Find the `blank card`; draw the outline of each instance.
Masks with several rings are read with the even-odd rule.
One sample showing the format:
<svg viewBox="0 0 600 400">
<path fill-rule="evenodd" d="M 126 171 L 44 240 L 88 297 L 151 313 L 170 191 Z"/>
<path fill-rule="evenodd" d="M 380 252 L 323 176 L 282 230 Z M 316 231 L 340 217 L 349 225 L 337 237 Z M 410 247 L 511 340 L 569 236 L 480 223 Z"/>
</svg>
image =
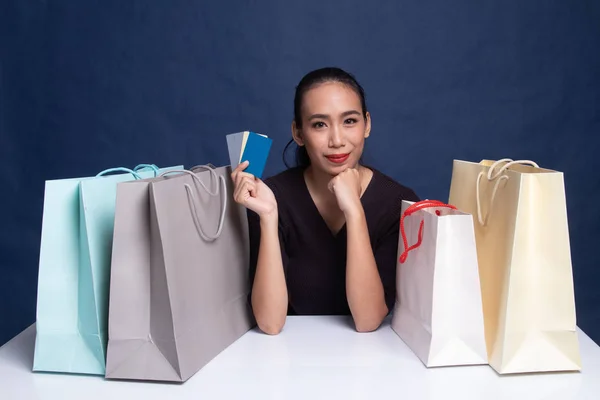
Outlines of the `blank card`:
<svg viewBox="0 0 600 400">
<path fill-rule="evenodd" d="M 242 132 L 230 134 L 226 136 L 229 155 L 231 168 L 234 169 L 241 163 L 245 161 L 249 161 L 249 165 L 245 171 L 261 179 L 273 140 L 264 135 L 249 131 Z"/>
</svg>

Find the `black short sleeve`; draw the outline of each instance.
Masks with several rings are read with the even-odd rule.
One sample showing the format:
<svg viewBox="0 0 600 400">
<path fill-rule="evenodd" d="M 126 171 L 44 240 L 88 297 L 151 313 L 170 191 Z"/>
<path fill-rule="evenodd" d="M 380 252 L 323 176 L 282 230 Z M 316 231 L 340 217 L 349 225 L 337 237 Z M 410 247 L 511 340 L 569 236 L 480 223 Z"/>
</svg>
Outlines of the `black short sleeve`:
<svg viewBox="0 0 600 400">
<path fill-rule="evenodd" d="M 350 315 L 345 286 L 347 253 L 347 236 L 344 229 L 336 234 L 330 231 L 316 207 L 304 180 L 303 168 L 292 168 L 264 181 L 271 189 L 278 203 L 279 215 L 279 223 L 278 230 L 284 271 L 288 293 L 288 315 Z M 411 189 L 400 184 L 374 169 L 374 174 L 370 184 L 363 194 L 362 201 L 368 226 L 370 241 L 384 290 L 386 306 L 392 312 L 396 296 L 396 272 L 399 232 L 399 225 L 402 200 L 418 201 L 418 197 Z M 261 235 L 260 218 L 253 212 L 248 210 L 250 248 L 249 283 L 251 288 L 255 279 Z"/>
</svg>

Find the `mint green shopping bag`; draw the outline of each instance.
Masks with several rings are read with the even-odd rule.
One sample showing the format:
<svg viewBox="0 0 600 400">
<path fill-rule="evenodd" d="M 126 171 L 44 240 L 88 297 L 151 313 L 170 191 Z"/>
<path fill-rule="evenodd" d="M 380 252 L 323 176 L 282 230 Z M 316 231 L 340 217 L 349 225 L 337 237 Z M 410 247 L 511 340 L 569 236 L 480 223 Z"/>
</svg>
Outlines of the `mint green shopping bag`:
<svg viewBox="0 0 600 400">
<path fill-rule="evenodd" d="M 166 170 L 183 168 L 182 166 L 160 169 L 153 165 L 141 164 L 133 170 L 122 168 L 114 168 L 102 172 L 95 177 L 54 180 L 47 181 L 45 187 L 40 253 L 37 301 L 36 336 L 33 371 L 39 371 L 104 375 L 107 339 L 109 282 L 117 185 L 122 182 L 153 177 Z M 114 172 L 126 172 L 118 175 L 105 175 Z"/>
</svg>

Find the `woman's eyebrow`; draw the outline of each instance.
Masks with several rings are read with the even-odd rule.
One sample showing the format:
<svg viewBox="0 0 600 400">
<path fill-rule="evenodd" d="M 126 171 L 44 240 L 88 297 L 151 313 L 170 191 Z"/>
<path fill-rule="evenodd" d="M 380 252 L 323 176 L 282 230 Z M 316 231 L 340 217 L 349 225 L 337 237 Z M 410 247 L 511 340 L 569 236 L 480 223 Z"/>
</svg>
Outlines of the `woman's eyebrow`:
<svg viewBox="0 0 600 400">
<path fill-rule="evenodd" d="M 318 119 L 330 119 L 330 116 L 326 114 L 314 114 L 309 117 L 309 120 Z M 340 117 L 346 117 L 350 115 L 361 115 L 360 111 L 354 110 L 350 110 L 343 112 Z"/>
<path fill-rule="evenodd" d="M 361 115 L 361 113 L 359 111 L 355 110 L 350 110 L 342 113 L 341 116 L 344 117 L 351 115 Z"/>
</svg>

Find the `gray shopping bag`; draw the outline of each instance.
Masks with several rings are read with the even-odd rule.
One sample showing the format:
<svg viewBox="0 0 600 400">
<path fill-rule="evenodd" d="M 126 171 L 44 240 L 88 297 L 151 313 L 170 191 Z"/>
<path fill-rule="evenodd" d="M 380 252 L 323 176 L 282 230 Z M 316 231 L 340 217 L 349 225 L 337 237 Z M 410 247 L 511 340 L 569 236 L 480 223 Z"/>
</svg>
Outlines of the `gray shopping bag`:
<svg viewBox="0 0 600 400">
<path fill-rule="evenodd" d="M 245 209 L 233 202 L 233 189 L 229 167 L 213 168 L 207 166 L 201 172 L 190 172 L 118 185 L 111 276 L 108 343 L 106 377 L 116 379 L 151 380 L 184 382 L 221 352 L 255 325 L 247 299 L 250 286 L 248 271 L 249 240 Z"/>
</svg>

